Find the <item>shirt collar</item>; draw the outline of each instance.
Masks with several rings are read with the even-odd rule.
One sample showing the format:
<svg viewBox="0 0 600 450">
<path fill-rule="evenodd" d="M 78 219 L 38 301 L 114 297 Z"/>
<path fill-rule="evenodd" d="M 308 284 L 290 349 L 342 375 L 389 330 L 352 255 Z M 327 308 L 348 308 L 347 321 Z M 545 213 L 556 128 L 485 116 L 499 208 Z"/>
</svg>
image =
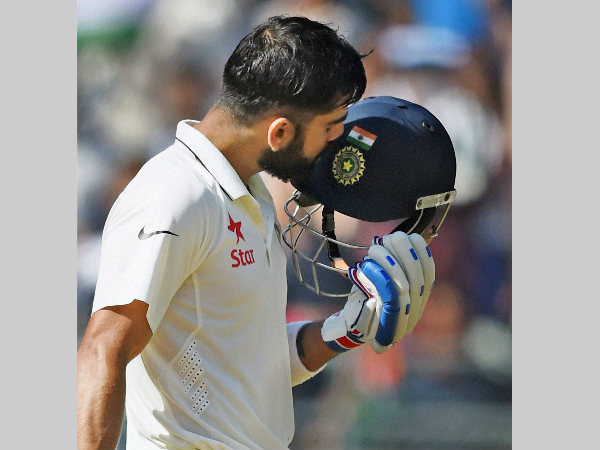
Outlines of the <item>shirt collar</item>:
<svg viewBox="0 0 600 450">
<path fill-rule="evenodd" d="M 260 172 L 251 176 L 248 183 L 249 189 L 253 196 L 259 198 L 264 202 L 274 207 L 274 203 L 271 195 L 262 178 Z"/>
<path fill-rule="evenodd" d="M 229 162 L 217 147 L 204 135 L 200 131 L 192 126 L 200 121 L 188 120 L 183 120 L 178 123 L 176 133 L 176 139 L 195 155 L 201 164 L 206 168 L 233 201 L 245 195 L 250 195 L 249 191 Z"/>
</svg>

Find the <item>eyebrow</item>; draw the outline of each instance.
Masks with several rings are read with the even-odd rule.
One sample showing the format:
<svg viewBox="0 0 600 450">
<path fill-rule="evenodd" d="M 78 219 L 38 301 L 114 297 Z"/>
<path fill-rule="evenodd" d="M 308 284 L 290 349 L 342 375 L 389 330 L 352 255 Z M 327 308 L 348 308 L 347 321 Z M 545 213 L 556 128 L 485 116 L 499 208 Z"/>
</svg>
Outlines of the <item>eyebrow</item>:
<svg viewBox="0 0 600 450">
<path fill-rule="evenodd" d="M 343 122 L 347 117 L 348 113 L 346 110 L 346 113 L 341 117 L 328 123 L 328 125 L 331 125 Z"/>
</svg>

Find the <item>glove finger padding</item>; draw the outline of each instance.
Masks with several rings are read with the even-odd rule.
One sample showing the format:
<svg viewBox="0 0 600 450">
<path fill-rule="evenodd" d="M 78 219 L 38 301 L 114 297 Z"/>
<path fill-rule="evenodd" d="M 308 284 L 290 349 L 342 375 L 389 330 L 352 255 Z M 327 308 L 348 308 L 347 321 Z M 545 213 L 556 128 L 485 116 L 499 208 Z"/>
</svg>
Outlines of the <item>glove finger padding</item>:
<svg viewBox="0 0 600 450">
<path fill-rule="evenodd" d="M 425 288 L 424 278 L 424 270 L 420 259 L 416 250 L 413 246 L 410 237 L 402 232 L 384 236 L 382 239 L 382 244 L 399 263 L 405 271 L 410 287 L 410 296 L 411 300 L 410 313 L 407 327 L 403 334 L 398 336 L 398 340 L 406 334 L 410 333 L 416 324 L 418 320 Z"/>
<path fill-rule="evenodd" d="M 367 288 L 362 277 L 366 278 L 376 290 L 372 291 L 365 290 L 365 294 L 373 296 L 380 305 L 381 309 L 374 341 L 383 346 L 390 345 L 393 341 L 399 318 L 400 306 L 398 299 L 398 295 L 393 282 L 382 267 L 372 260 L 366 259 L 355 267 L 350 269 L 349 274 L 351 279 L 360 289 Z"/>
<path fill-rule="evenodd" d="M 424 278 L 424 290 L 419 311 L 418 312 L 418 316 L 415 316 L 415 320 L 412 324 L 412 316 L 409 325 L 409 334 L 422 316 L 428 299 L 435 281 L 435 263 L 431 252 L 424 238 L 419 234 L 414 233 L 408 236 L 418 256 L 422 266 Z"/>
<path fill-rule="evenodd" d="M 410 285 L 403 269 L 384 247 L 380 245 L 374 245 L 369 248 L 368 257 L 372 259 L 379 264 L 392 280 L 398 293 L 399 305 L 399 313 L 398 324 L 394 334 L 394 341 L 399 340 L 404 334 L 408 326 L 410 310 L 411 310 Z"/>
<path fill-rule="evenodd" d="M 369 249 L 368 256 L 381 265 L 392 279 L 399 293 L 401 308 L 399 323 L 393 342 L 397 342 L 413 330 L 423 313 L 425 305 L 435 279 L 435 267 L 431 253 L 424 239 L 419 235 L 415 233 L 409 236 L 402 232 L 397 232 L 382 238 L 376 237 L 373 244 Z M 390 347 L 385 348 L 372 343 L 372 347 L 380 354 Z"/>
</svg>

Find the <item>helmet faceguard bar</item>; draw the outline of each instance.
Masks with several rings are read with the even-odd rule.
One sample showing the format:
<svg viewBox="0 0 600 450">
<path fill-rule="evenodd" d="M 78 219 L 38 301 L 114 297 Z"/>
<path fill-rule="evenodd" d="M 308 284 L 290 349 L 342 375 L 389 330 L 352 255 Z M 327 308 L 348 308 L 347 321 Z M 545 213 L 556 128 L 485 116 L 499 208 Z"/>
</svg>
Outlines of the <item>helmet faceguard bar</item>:
<svg viewBox="0 0 600 450">
<path fill-rule="evenodd" d="M 340 241 L 335 238 L 333 218 L 333 210 L 330 217 L 324 217 L 330 214 L 326 209 L 323 214 L 323 221 L 331 220 L 332 228 L 328 236 L 309 226 L 313 214 L 324 206 L 320 204 L 307 206 L 302 206 L 297 202 L 305 199 L 297 189 L 284 205 L 284 210 L 288 216 L 289 223 L 282 233 L 283 242 L 291 249 L 294 268 L 297 277 L 301 284 L 317 294 L 332 297 L 346 297 L 349 293 L 332 293 L 323 291 L 320 287 L 317 267 L 347 277 L 348 265 L 339 253 L 339 246 L 351 249 L 367 250 L 369 246 L 363 246 L 351 244 Z M 313 257 L 308 256 L 298 248 L 298 242 L 303 234 L 307 231 L 322 240 L 316 250 Z M 301 269 L 299 258 L 310 263 L 310 272 L 312 283 L 306 281 Z M 326 264 L 318 260 L 327 244 L 328 258 L 332 265 Z M 295 205 L 294 211 L 290 212 L 290 205 L 293 201 Z"/>
<path fill-rule="evenodd" d="M 422 197 L 417 199 L 415 206 L 416 213 L 398 225 L 392 232 L 403 231 L 409 234 L 415 232 L 421 234 L 429 245 L 432 239 L 438 235 L 438 231 L 447 215 L 451 204 L 454 200 L 456 196 L 456 190 L 446 192 Z M 437 207 L 446 205 L 443 213 L 437 224 L 432 226 L 430 230 L 425 230 L 436 214 Z"/>
<path fill-rule="evenodd" d="M 429 244 L 434 237 L 438 236 L 438 232 L 448 213 L 452 203 L 456 197 L 456 190 L 452 190 L 444 193 L 422 197 L 418 199 L 415 206 L 417 209 L 421 208 L 430 209 L 445 205 L 444 211 L 440 219 L 437 224 L 432 226 L 430 231 L 421 231 L 420 233 L 428 244 Z M 434 218 L 432 217 L 430 221 Z"/>
</svg>

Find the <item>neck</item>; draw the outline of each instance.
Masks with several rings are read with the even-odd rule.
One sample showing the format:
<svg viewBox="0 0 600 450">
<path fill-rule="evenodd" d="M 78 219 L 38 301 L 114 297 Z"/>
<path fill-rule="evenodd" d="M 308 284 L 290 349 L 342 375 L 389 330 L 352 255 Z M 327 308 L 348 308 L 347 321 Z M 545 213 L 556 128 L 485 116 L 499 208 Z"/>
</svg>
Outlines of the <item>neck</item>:
<svg viewBox="0 0 600 450">
<path fill-rule="evenodd" d="M 225 157 L 239 175 L 241 180 L 247 185 L 250 177 L 262 170 L 257 162 L 267 145 L 266 138 L 266 123 L 259 122 L 248 127 L 236 123 L 228 110 L 221 106 L 217 105 L 210 109 L 201 122 L 197 123 L 194 127 L 206 136 Z"/>
</svg>

